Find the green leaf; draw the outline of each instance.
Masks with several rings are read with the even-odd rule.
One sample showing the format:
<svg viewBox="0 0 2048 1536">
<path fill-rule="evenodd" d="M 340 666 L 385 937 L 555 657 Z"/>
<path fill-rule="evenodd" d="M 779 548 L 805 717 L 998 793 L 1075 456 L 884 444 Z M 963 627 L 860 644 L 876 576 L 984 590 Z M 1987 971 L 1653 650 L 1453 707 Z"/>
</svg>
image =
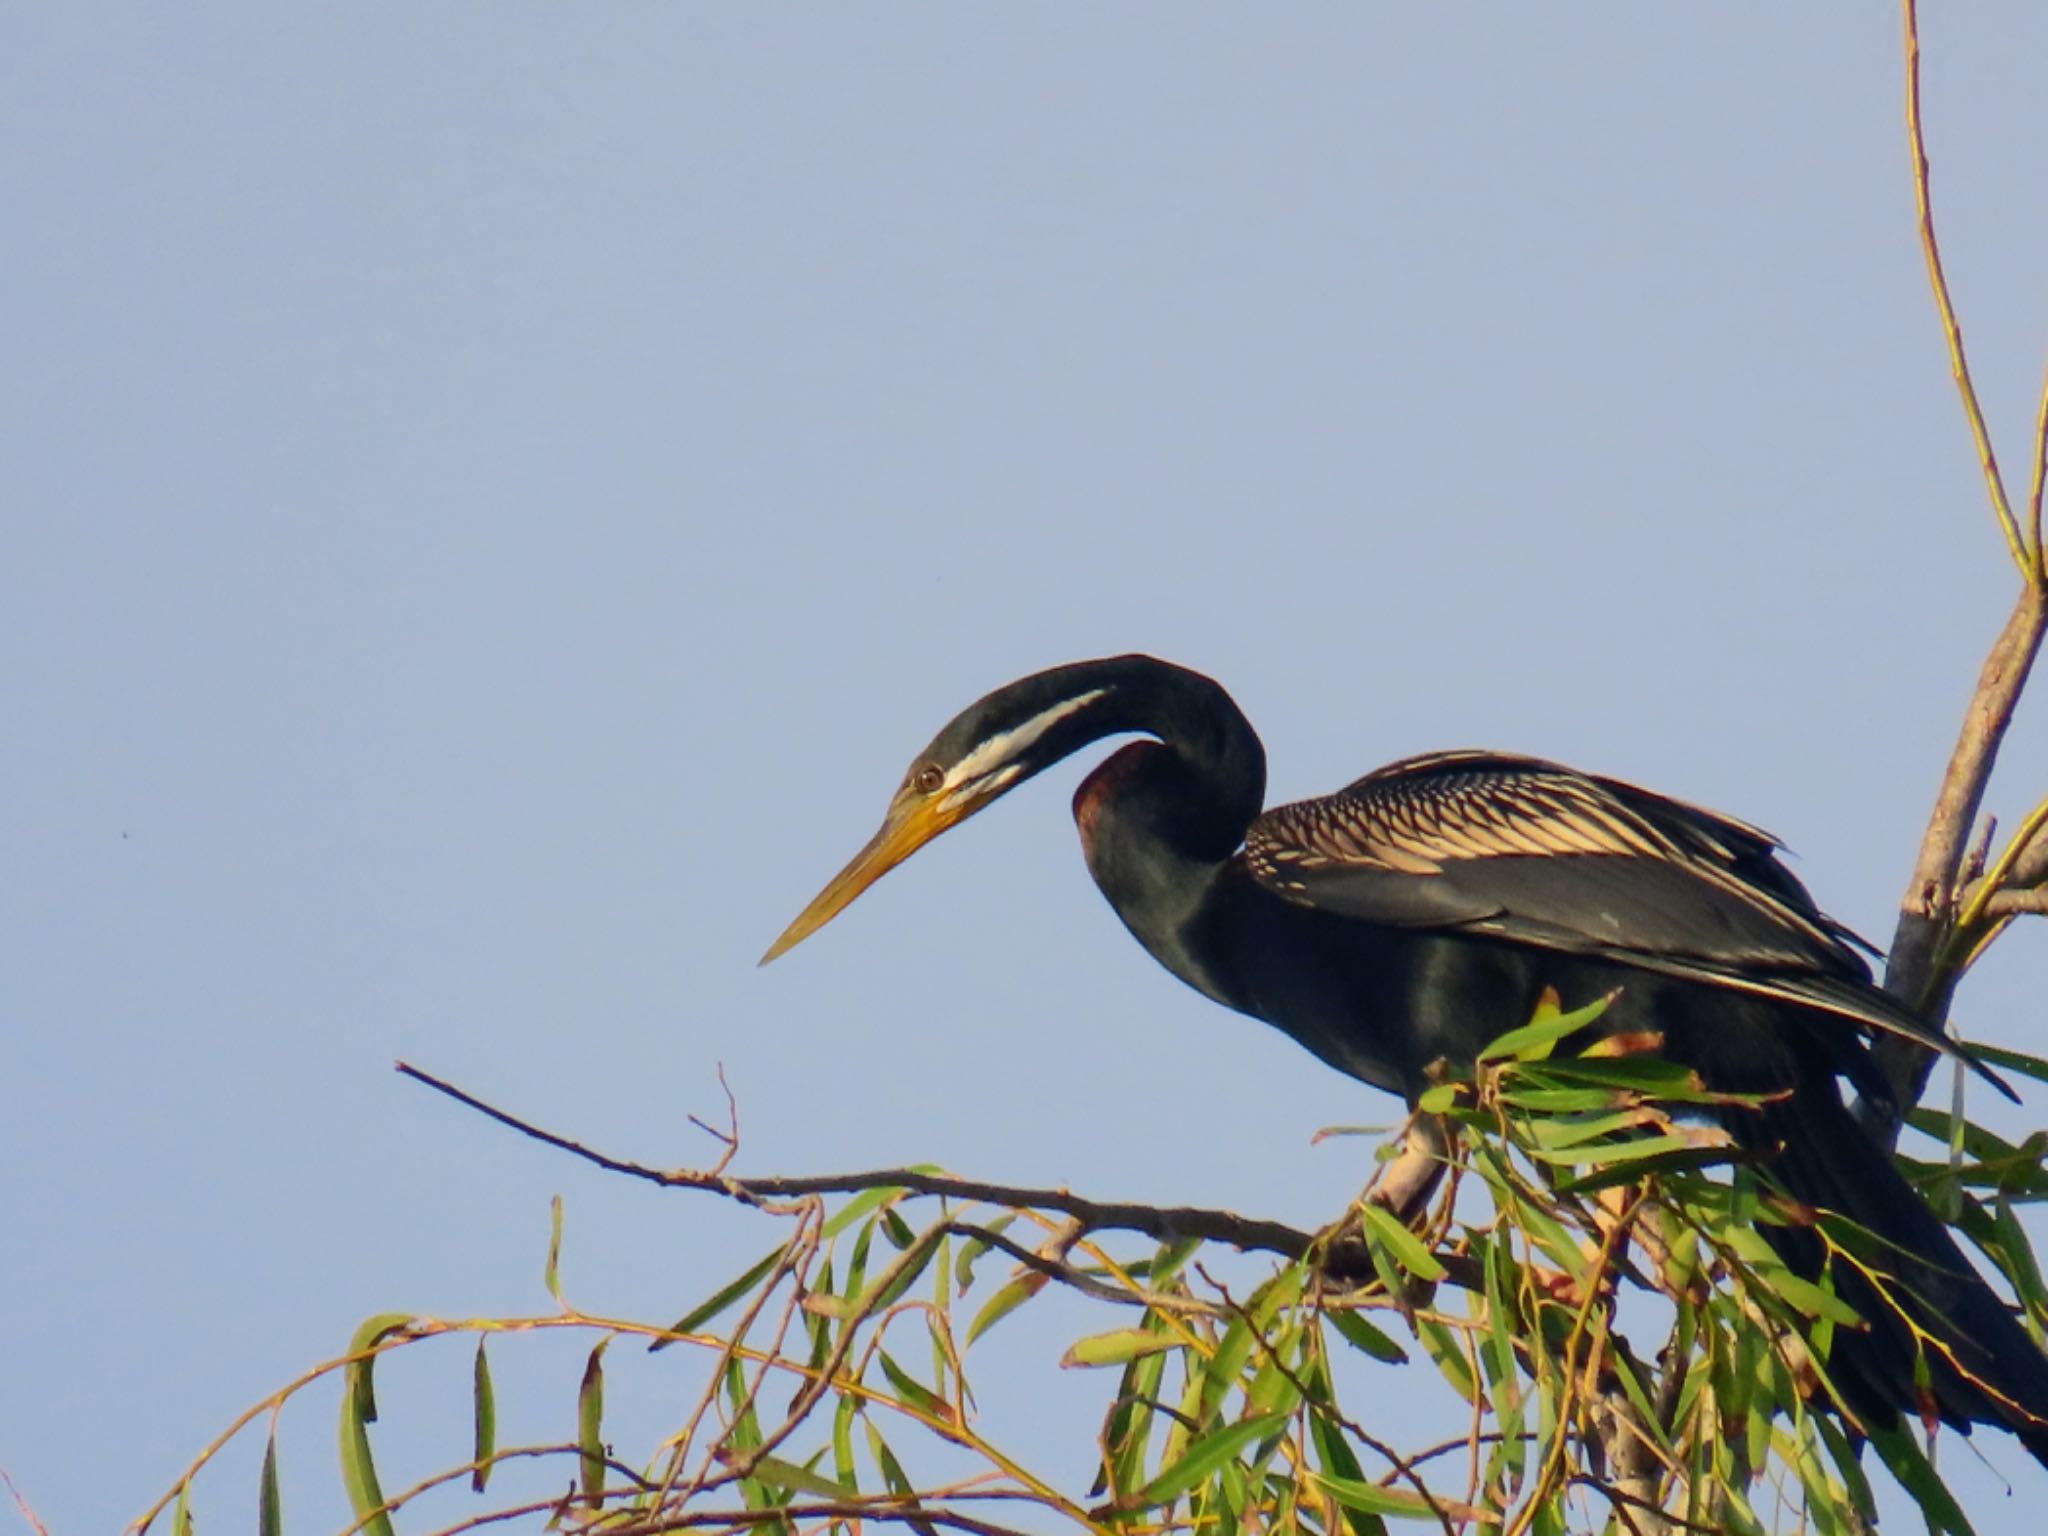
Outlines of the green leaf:
<svg viewBox="0 0 2048 1536">
<path fill-rule="evenodd" d="M 900 1299 L 931 1265 L 939 1250 L 942 1229 L 934 1228 L 916 1235 L 890 1273 L 859 1298 L 858 1309 L 862 1315 L 888 1308 Z"/>
<path fill-rule="evenodd" d="M 1455 1107 L 1461 1092 L 1461 1085 L 1456 1083 L 1444 1083 L 1435 1085 L 1424 1091 L 1417 1101 L 1418 1111 L 1425 1114 L 1442 1114 Z"/>
<path fill-rule="evenodd" d="M 1962 1048 L 1984 1064 L 2009 1071 L 2048 1083 L 2048 1060 L 2003 1048 L 1976 1042 L 1963 1042 Z"/>
<path fill-rule="evenodd" d="M 1154 1405 L 1164 1373 L 1166 1358 L 1164 1351 L 1135 1357 L 1126 1367 L 1106 1420 L 1101 1442 L 1105 1451 L 1105 1467 L 1094 1492 L 1108 1491 L 1116 1501 L 1133 1494 L 1144 1484 L 1145 1455 L 1155 1417 Z M 1159 1314 L 1147 1312 L 1144 1328 L 1165 1339 L 1169 1334 L 1167 1323 Z"/>
<path fill-rule="evenodd" d="M 907 1190 L 901 1186 L 888 1186 L 866 1190 L 857 1195 L 825 1222 L 821 1235 L 830 1238 L 838 1235 L 870 1212 L 906 1194 Z M 919 1164 L 911 1166 L 904 1171 L 925 1175 L 940 1175 L 944 1170 L 935 1164 Z"/>
<path fill-rule="evenodd" d="M 1520 1128 L 1532 1145 L 1549 1148 L 1563 1148 L 1641 1128 L 1654 1113 L 1640 1108 L 1630 1108 L 1603 1113 L 1547 1117 L 1530 1121 Z"/>
<path fill-rule="evenodd" d="M 1553 1058 L 1543 1063 L 1540 1069 L 1524 1069 L 1517 1074 L 1516 1087 L 1596 1087 L 1632 1093 L 1661 1102 L 1688 1103 L 1754 1102 L 1754 1096 L 1729 1095 L 1708 1090 L 1694 1071 L 1668 1059 L 1649 1055 L 1620 1058 Z"/>
<path fill-rule="evenodd" d="M 877 1351 L 877 1357 L 884 1374 L 906 1403 L 928 1416 L 950 1424 L 955 1420 L 951 1406 L 931 1390 L 918 1382 L 893 1361 L 886 1351 Z"/>
<path fill-rule="evenodd" d="M 1614 1107 L 1621 1100 L 1618 1091 L 1592 1087 L 1535 1087 L 1503 1086 L 1497 1095 L 1501 1104 L 1541 1114 L 1563 1114 L 1598 1111 Z"/>
<path fill-rule="evenodd" d="M 899 1251 L 909 1248 L 916 1239 L 916 1232 L 895 1208 L 891 1207 L 881 1211 L 881 1218 L 885 1234 Z"/>
<path fill-rule="evenodd" d="M 1409 1357 L 1404 1348 L 1353 1309 L 1333 1309 L 1324 1310 L 1323 1316 L 1345 1341 L 1371 1357 L 1390 1364 L 1405 1364 Z"/>
<path fill-rule="evenodd" d="M 480 1335 L 475 1353 L 473 1371 L 473 1460 L 475 1464 L 471 1479 L 473 1491 L 480 1493 L 484 1491 L 490 1474 L 495 1453 L 495 1396 L 487 1359 L 484 1339 Z"/>
<path fill-rule="evenodd" d="M 1609 1165 L 1558 1183 L 1553 1192 L 1560 1197 L 1588 1193 L 1617 1184 L 1648 1178 L 1669 1178 L 1717 1167 L 1742 1165 L 1762 1160 L 1760 1154 L 1733 1147 L 1684 1147 L 1677 1150 L 1655 1151 L 1625 1158 L 1617 1156 Z"/>
<path fill-rule="evenodd" d="M 878 1428 L 868 1416 L 863 1413 L 862 1418 L 871 1454 L 889 1491 L 901 1497 L 915 1498 L 915 1491 L 897 1459 L 886 1443 Z"/>
<path fill-rule="evenodd" d="M 1384 1487 L 1361 1479 L 1338 1477 L 1319 1472 L 1311 1474 L 1318 1485 L 1326 1489 L 1344 1508 L 1370 1514 L 1438 1522 L 1444 1517 L 1417 1493 Z M 1445 1506 L 1446 1513 L 1456 1506 Z"/>
<path fill-rule="evenodd" d="M 259 1497 L 259 1536 L 281 1536 L 282 1530 L 281 1502 L 276 1465 L 276 1441 L 274 1421 L 267 1442 L 260 1478 Z"/>
<path fill-rule="evenodd" d="M 1820 1285 L 1784 1269 L 1759 1267 L 1756 1271 L 1757 1281 L 1796 1310 L 1809 1317 L 1826 1319 L 1838 1325 L 1853 1328 L 1863 1328 L 1864 1320 L 1856 1311 Z"/>
<path fill-rule="evenodd" d="M 1000 1287 L 979 1310 L 970 1324 L 964 1345 L 971 1346 L 978 1338 L 1045 1287 L 1049 1277 L 1034 1271 L 1017 1276 Z"/>
<path fill-rule="evenodd" d="M 1874 1495 L 1862 1468 L 1861 1459 L 1839 1425 L 1830 1414 L 1809 1415 L 1809 1421 L 1815 1427 L 1848 1492 L 1856 1511 L 1866 1526 L 1874 1526 L 1877 1518 Z"/>
<path fill-rule="evenodd" d="M 666 1331 L 671 1335 L 688 1335 L 723 1312 L 742 1296 L 751 1292 L 770 1271 L 783 1261 L 789 1251 L 786 1244 L 773 1250 L 742 1274 L 681 1318 Z M 649 1346 L 650 1352 L 660 1350 L 677 1341 L 673 1336 L 654 1340 Z"/>
<path fill-rule="evenodd" d="M 189 1504 L 190 1479 L 178 1485 L 178 1495 L 174 1506 L 171 1525 L 171 1536 L 193 1536 L 193 1524 Z"/>
<path fill-rule="evenodd" d="M 1479 1390 L 1460 1340 L 1447 1326 L 1432 1319 L 1419 1317 L 1415 1320 L 1417 1335 L 1446 1382 L 1468 1402 L 1478 1402 Z"/>
<path fill-rule="evenodd" d="M 343 1481 L 362 1536 L 392 1536 L 392 1530 L 368 1439 L 368 1425 L 376 1419 L 373 1379 L 374 1354 L 367 1354 L 386 1338 L 407 1328 L 414 1320 L 410 1314 L 386 1313 L 367 1318 L 352 1337 L 347 1354 L 365 1356 L 346 1367 L 341 1398 L 339 1449 Z"/>
<path fill-rule="evenodd" d="M 1173 1501 L 1233 1460 L 1241 1450 L 1268 1435 L 1281 1432 L 1291 1415 L 1278 1411 L 1246 1419 L 1222 1427 L 1196 1440 L 1173 1465 L 1160 1473 L 1138 1496 L 1136 1506 L 1149 1508 Z"/>
<path fill-rule="evenodd" d="M 1309 1415 L 1309 1431 L 1323 1473 L 1339 1481 L 1364 1482 L 1363 1470 L 1341 1431 L 1326 1411 L 1316 1410 Z M 1385 1525 L 1378 1515 L 1350 1506 L 1341 1505 L 1352 1536 L 1385 1536 Z M 1310 1383 L 1321 1398 L 1328 1398 L 1328 1378 L 1318 1362 Z"/>
<path fill-rule="evenodd" d="M 1374 1239 L 1410 1273 L 1429 1281 L 1441 1280 L 1447 1272 L 1444 1267 L 1400 1221 L 1381 1206 L 1362 1201 L 1357 1207 L 1370 1239 Z"/>
<path fill-rule="evenodd" d="M 858 1400 L 849 1395 L 839 1398 L 834 1414 L 832 1440 L 835 1473 L 838 1482 L 852 1494 L 858 1491 L 857 1472 L 851 1441 L 851 1427 Z"/>
<path fill-rule="evenodd" d="M 562 1237 L 564 1207 L 562 1197 L 558 1194 L 551 1198 L 550 1213 L 550 1235 L 544 1267 L 544 1285 L 549 1295 L 560 1305 L 562 1301 L 559 1277 L 559 1265 Z"/>
<path fill-rule="evenodd" d="M 1633 1164 L 1649 1157 L 1676 1152 L 1698 1151 L 1697 1144 L 1682 1132 L 1588 1145 L 1577 1145 L 1554 1149 L 1540 1146 L 1529 1146 L 1524 1149 L 1530 1158 L 1546 1163 L 1565 1166 Z M 1640 1168 L 1631 1171 L 1630 1176 L 1640 1176 Z M 1721 1155 L 1724 1149 L 1714 1148 L 1714 1154 Z"/>
<path fill-rule="evenodd" d="M 857 1489 L 824 1476 L 808 1468 L 768 1454 L 753 1461 L 753 1470 L 760 1478 L 788 1489 L 799 1491 L 830 1501 L 843 1501 L 856 1495 Z"/>
<path fill-rule="evenodd" d="M 584 1505 L 593 1510 L 603 1506 L 607 1470 L 606 1451 L 602 1435 L 603 1397 L 603 1355 L 610 1341 L 608 1337 L 599 1341 L 589 1355 L 579 1388 L 578 1401 L 578 1440 Z"/>
<path fill-rule="evenodd" d="M 1081 1338 L 1070 1345 L 1058 1362 L 1063 1369 L 1090 1368 L 1124 1364 L 1142 1355 L 1173 1349 L 1179 1344 L 1177 1340 L 1155 1331 L 1141 1328 L 1113 1331 Z"/>
<path fill-rule="evenodd" d="M 966 1239 L 961 1245 L 954 1267 L 954 1280 L 958 1294 L 964 1296 L 971 1287 L 973 1267 L 993 1246 L 986 1237 L 977 1236 Z M 992 1236 L 1003 1233 L 1017 1218 L 1017 1212 L 1005 1212 L 980 1225 L 982 1231 Z"/>
<path fill-rule="evenodd" d="M 1568 1012 L 1560 1012 L 1558 994 L 1547 988 L 1529 1023 L 1499 1036 L 1478 1054 L 1477 1062 L 1484 1063 L 1510 1058 L 1523 1061 L 1545 1060 L 1559 1041 L 1591 1024 L 1609 1007 L 1618 993 L 1618 989 L 1584 1007 Z"/>
<path fill-rule="evenodd" d="M 1914 1498 L 1931 1536 L 1975 1536 L 1966 1517 L 1907 1429 L 1900 1425 L 1887 1427 L 1867 1426 L 1869 1441 L 1900 1485 Z"/>
</svg>

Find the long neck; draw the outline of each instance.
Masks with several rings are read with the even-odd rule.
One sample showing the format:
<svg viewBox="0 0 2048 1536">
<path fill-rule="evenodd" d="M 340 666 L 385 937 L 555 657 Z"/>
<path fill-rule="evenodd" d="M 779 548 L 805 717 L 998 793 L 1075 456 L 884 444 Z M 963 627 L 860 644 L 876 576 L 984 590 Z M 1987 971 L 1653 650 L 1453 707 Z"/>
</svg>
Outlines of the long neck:
<svg viewBox="0 0 2048 1536">
<path fill-rule="evenodd" d="M 1220 946 L 1205 937 L 1220 873 L 1240 845 L 1264 798 L 1264 754 L 1256 736 L 1228 695 L 1208 678 L 1141 658 L 1142 685 L 1113 689 L 1101 704 L 1103 722 L 1111 719 L 1118 693 L 1126 695 L 1112 730 L 1144 732 L 1159 739 L 1126 745 L 1090 774 L 1077 791 L 1073 808 L 1091 875 L 1127 927 L 1162 964 L 1199 990 L 1231 1007 L 1245 1006 Z"/>
<path fill-rule="evenodd" d="M 1266 757 L 1256 733 L 1225 689 L 1204 675 L 1145 656 L 1125 656 L 1074 666 L 1073 685 L 1103 688 L 1102 698 L 1074 723 L 1090 739 L 1136 731 L 1154 737 L 1159 745 L 1124 749 L 1090 775 L 1075 797 L 1077 819 L 1089 808 L 1107 811 L 1114 800 L 1121 818 L 1133 818 L 1154 836 L 1168 840 L 1188 856 L 1218 862 L 1234 852 L 1263 806 Z"/>
</svg>

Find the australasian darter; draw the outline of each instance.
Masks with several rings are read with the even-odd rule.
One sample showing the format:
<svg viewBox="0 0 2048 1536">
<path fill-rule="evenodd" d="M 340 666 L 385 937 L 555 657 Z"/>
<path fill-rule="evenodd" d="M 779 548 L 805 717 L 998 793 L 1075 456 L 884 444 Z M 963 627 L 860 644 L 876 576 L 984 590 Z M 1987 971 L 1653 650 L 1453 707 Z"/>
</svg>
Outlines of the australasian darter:
<svg viewBox="0 0 2048 1536">
<path fill-rule="evenodd" d="M 1719 1119 L 1797 1201 L 1844 1215 L 1898 1250 L 1888 1306 L 1852 1266 L 1836 1263 L 1832 1282 L 1868 1327 L 1837 1330 L 1828 1369 L 1852 1410 L 1882 1423 L 1929 1410 L 1965 1432 L 1973 1422 L 2005 1426 L 2048 1465 L 2048 1360 L 1970 1265 L 1944 1227 L 1848 1110 L 1839 1084 L 1886 1103 L 1891 1091 L 1868 1046 L 1880 1031 L 1953 1052 L 1951 1042 L 1873 982 L 1854 935 L 1821 912 L 1762 830 L 1717 813 L 1548 762 L 1493 752 L 1449 751 L 1395 762 L 1328 796 L 1265 810 L 1262 744 L 1228 694 L 1208 677 L 1142 655 L 1055 667 L 997 689 L 958 715 L 912 763 L 876 836 L 781 935 L 763 961 L 799 943 L 920 846 L 1067 755 L 1106 736 L 1137 734 L 1086 777 L 1072 803 L 1090 873 L 1129 930 L 1163 966 L 1209 998 L 1278 1027 L 1336 1069 L 1415 1102 L 1439 1059 L 1466 1065 L 1494 1036 L 1527 1019 L 1546 989 L 1576 1004 L 1619 990 L 1595 1030 L 1661 1035 L 1663 1053 L 1723 1093 L 1769 1096 Z M 1765 1233 L 1793 1268 L 1816 1279 L 1827 1262 L 1812 1231 L 1778 1226 Z M 1927 1397 L 1914 1383 L 1916 1357 L 1924 1361 Z"/>
</svg>

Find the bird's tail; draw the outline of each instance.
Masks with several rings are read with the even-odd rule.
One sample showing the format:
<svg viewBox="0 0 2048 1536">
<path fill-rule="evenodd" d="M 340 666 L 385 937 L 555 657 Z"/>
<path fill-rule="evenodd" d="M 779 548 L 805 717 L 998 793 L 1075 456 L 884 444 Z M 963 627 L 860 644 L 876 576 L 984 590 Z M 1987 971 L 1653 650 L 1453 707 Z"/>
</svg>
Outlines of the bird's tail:
<svg viewBox="0 0 2048 1536">
<path fill-rule="evenodd" d="M 1863 1330 L 1837 1329 L 1825 1369 L 1851 1409 L 1878 1426 L 1931 1415 L 1967 1433 L 1971 1423 L 1985 1423 L 2011 1430 L 2037 1460 L 2048 1466 L 2048 1358 L 1964 1256 L 1948 1229 L 1834 1094 L 1812 1094 L 1729 1119 L 1729 1129 L 1751 1149 L 1770 1154 L 1769 1171 L 1795 1201 L 1844 1217 L 1868 1237 L 1845 1233 L 1841 1245 L 1855 1250 L 1853 1260 L 1835 1257 L 1831 1277 L 1836 1294 L 1866 1320 Z M 1816 1280 L 1829 1261 L 1821 1237 L 1811 1225 L 1760 1226 L 1759 1230 L 1794 1271 Z"/>
</svg>

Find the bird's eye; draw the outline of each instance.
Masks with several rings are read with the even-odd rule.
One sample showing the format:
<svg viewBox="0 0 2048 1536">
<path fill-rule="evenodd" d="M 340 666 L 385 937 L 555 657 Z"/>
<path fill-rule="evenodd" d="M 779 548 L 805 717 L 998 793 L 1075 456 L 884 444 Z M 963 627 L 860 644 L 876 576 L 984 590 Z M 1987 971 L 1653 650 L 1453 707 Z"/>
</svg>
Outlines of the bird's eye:
<svg viewBox="0 0 2048 1536">
<path fill-rule="evenodd" d="M 912 777 L 912 784 L 921 793 L 929 795 L 935 793 L 944 785 L 946 776 L 943 770 L 937 764 L 927 764 L 916 770 Z"/>
</svg>

